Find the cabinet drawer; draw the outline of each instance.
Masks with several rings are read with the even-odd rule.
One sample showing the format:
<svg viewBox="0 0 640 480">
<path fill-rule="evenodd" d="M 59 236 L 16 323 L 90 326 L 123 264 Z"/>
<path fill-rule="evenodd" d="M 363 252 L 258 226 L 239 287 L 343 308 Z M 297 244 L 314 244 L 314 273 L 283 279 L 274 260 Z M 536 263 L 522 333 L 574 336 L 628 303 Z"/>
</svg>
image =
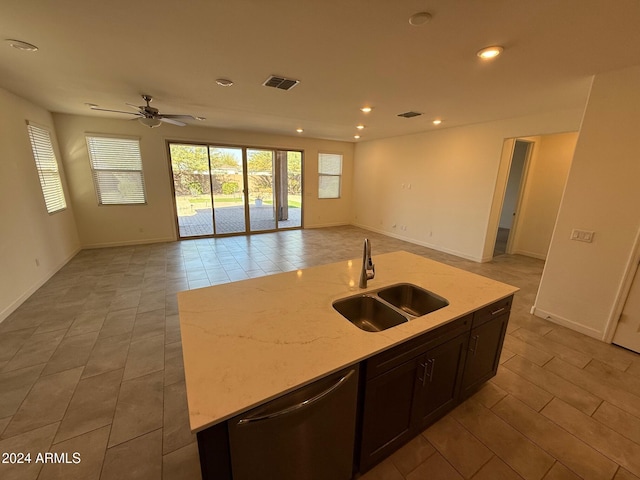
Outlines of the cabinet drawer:
<svg viewBox="0 0 640 480">
<path fill-rule="evenodd" d="M 428 350 L 437 346 L 457 336 L 470 330 L 473 317 L 474 315 L 470 314 L 424 334 L 418 337 L 379 354 L 366 361 L 366 379 L 368 380 L 388 371 L 397 366 L 422 354 Z"/>
<path fill-rule="evenodd" d="M 481 325 L 492 319 L 504 314 L 510 312 L 513 299 L 513 295 L 508 297 L 483 308 L 473 313 L 473 328 Z"/>
</svg>

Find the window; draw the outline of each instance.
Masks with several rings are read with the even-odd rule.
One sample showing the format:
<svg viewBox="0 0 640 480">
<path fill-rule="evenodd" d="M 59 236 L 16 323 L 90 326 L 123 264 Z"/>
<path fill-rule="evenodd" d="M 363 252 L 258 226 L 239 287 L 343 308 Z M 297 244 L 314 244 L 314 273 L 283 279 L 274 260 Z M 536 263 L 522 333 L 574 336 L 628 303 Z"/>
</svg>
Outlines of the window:
<svg viewBox="0 0 640 480">
<path fill-rule="evenodd" d="M 320 153 L 318 161 L 319 175 L 318 198 L 340 198 L 342 166 L 342 154 L 330 154 Z"/>
<path fill-rule="evenodd" d="M 135 204 L 146 204 L 146 199 L 139 144 L 139 140 L 108 137 L 88 136 L 87 141 L 93 177 L 99 204 L 104 205 Z"/>
<path fill-rule="evenodd" d="M 28 123 L 27 126 L 33 153 L 46 206 L 48 213 L 54 213 L 66 209 L 66 202 L 59 172 L 58 165 L 53 148 L 49 131 L 32 124 Z"/>
</svg>

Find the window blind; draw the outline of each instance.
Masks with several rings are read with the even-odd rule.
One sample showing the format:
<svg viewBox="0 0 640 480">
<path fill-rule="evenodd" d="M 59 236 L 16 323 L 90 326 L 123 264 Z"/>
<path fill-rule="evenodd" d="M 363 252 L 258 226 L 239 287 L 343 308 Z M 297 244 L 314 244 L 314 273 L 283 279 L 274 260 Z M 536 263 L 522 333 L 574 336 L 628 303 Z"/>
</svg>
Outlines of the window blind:
<svg viewBox="0 0 640 480">
<path fill-rule="evenodd" d="M 48 213 L 54 213 L 66 209 L 66 202 L 59 172 L 58 165 L 53 148 L 49 131 L 32 124 L 27 124 L 28 132 L 32 148 L 34 158 L 46 207 Z"/>
<path fill-rule="evenodd" d="M 340 193 L 342 166 L 342 155 L 338 154 L 330 154 L 320 153 L 318 159 L 319 182 L 318 187 L 318 198 L 340 198 Z"/>
<path fill-rule="evenodd" d="M 138 139 L 127 139 L 106 137 L 88 136 L 87 141 L 93 177 L 99 204 L 104 205 L 131 204 L 146 204 L 146 198 L 139 143 Z"/>
</svg>

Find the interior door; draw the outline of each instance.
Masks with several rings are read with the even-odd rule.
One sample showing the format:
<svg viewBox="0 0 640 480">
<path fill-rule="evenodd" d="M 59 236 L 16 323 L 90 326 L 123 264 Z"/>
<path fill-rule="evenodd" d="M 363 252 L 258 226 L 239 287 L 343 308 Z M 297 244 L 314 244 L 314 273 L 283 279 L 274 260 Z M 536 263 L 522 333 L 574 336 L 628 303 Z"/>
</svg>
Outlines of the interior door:
<svg viewBox="0 0 640 480">
<path fill-rule="evenodd" d="M 636 265 L 636 271 L 619 321 L 613 339 L 613 343 L 634 351 L 640 354 L 640 272 L 640 263 Z"/>
</svg>

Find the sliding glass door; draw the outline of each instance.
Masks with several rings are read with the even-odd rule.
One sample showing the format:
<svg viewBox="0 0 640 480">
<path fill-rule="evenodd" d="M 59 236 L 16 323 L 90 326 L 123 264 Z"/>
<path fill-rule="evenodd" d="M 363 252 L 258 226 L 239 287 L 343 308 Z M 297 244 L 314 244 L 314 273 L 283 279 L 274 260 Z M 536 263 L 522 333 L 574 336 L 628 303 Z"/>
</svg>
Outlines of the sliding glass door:
<svg viewBox="0 0 640 480">
<path fill-rule="evenodd" d="M 169 143 L 169 149 L 178 228 L 180 238 L 241 234 L 302 227 L 302 152 L 285 150 L 176 143 Z"/>
<path fill-rule="evenodd" d="M 206 146 L 194 145 L 170 144 L 171 167 L 172 171 L 175 203 L 179 233 L 180 238 L 210 235 L 214 234 L 211 189 L 211 181 L 209 173 L 209 158 Z"/>
<path fill-rule="evenodd" d="M 250 226 L 252 231 L 259 231 L 272 230 L 276 228 L 276 222 L 275 209 L 276 205 L 274 180 L 275 152 L 270 150 L 247 149 L 247 173 L 249 188 L 249 208 Z"/>
<path fill-rule="evenodd" d="M 246 232 L 244 185 L 244 171 L 243 152 L 242 148 L 220 147 L 209 146 L 209 150 L 211 166 L 211 176 L 213 196 L 215 234 L 228 234 L 236 234 Z"/>
</svg>

